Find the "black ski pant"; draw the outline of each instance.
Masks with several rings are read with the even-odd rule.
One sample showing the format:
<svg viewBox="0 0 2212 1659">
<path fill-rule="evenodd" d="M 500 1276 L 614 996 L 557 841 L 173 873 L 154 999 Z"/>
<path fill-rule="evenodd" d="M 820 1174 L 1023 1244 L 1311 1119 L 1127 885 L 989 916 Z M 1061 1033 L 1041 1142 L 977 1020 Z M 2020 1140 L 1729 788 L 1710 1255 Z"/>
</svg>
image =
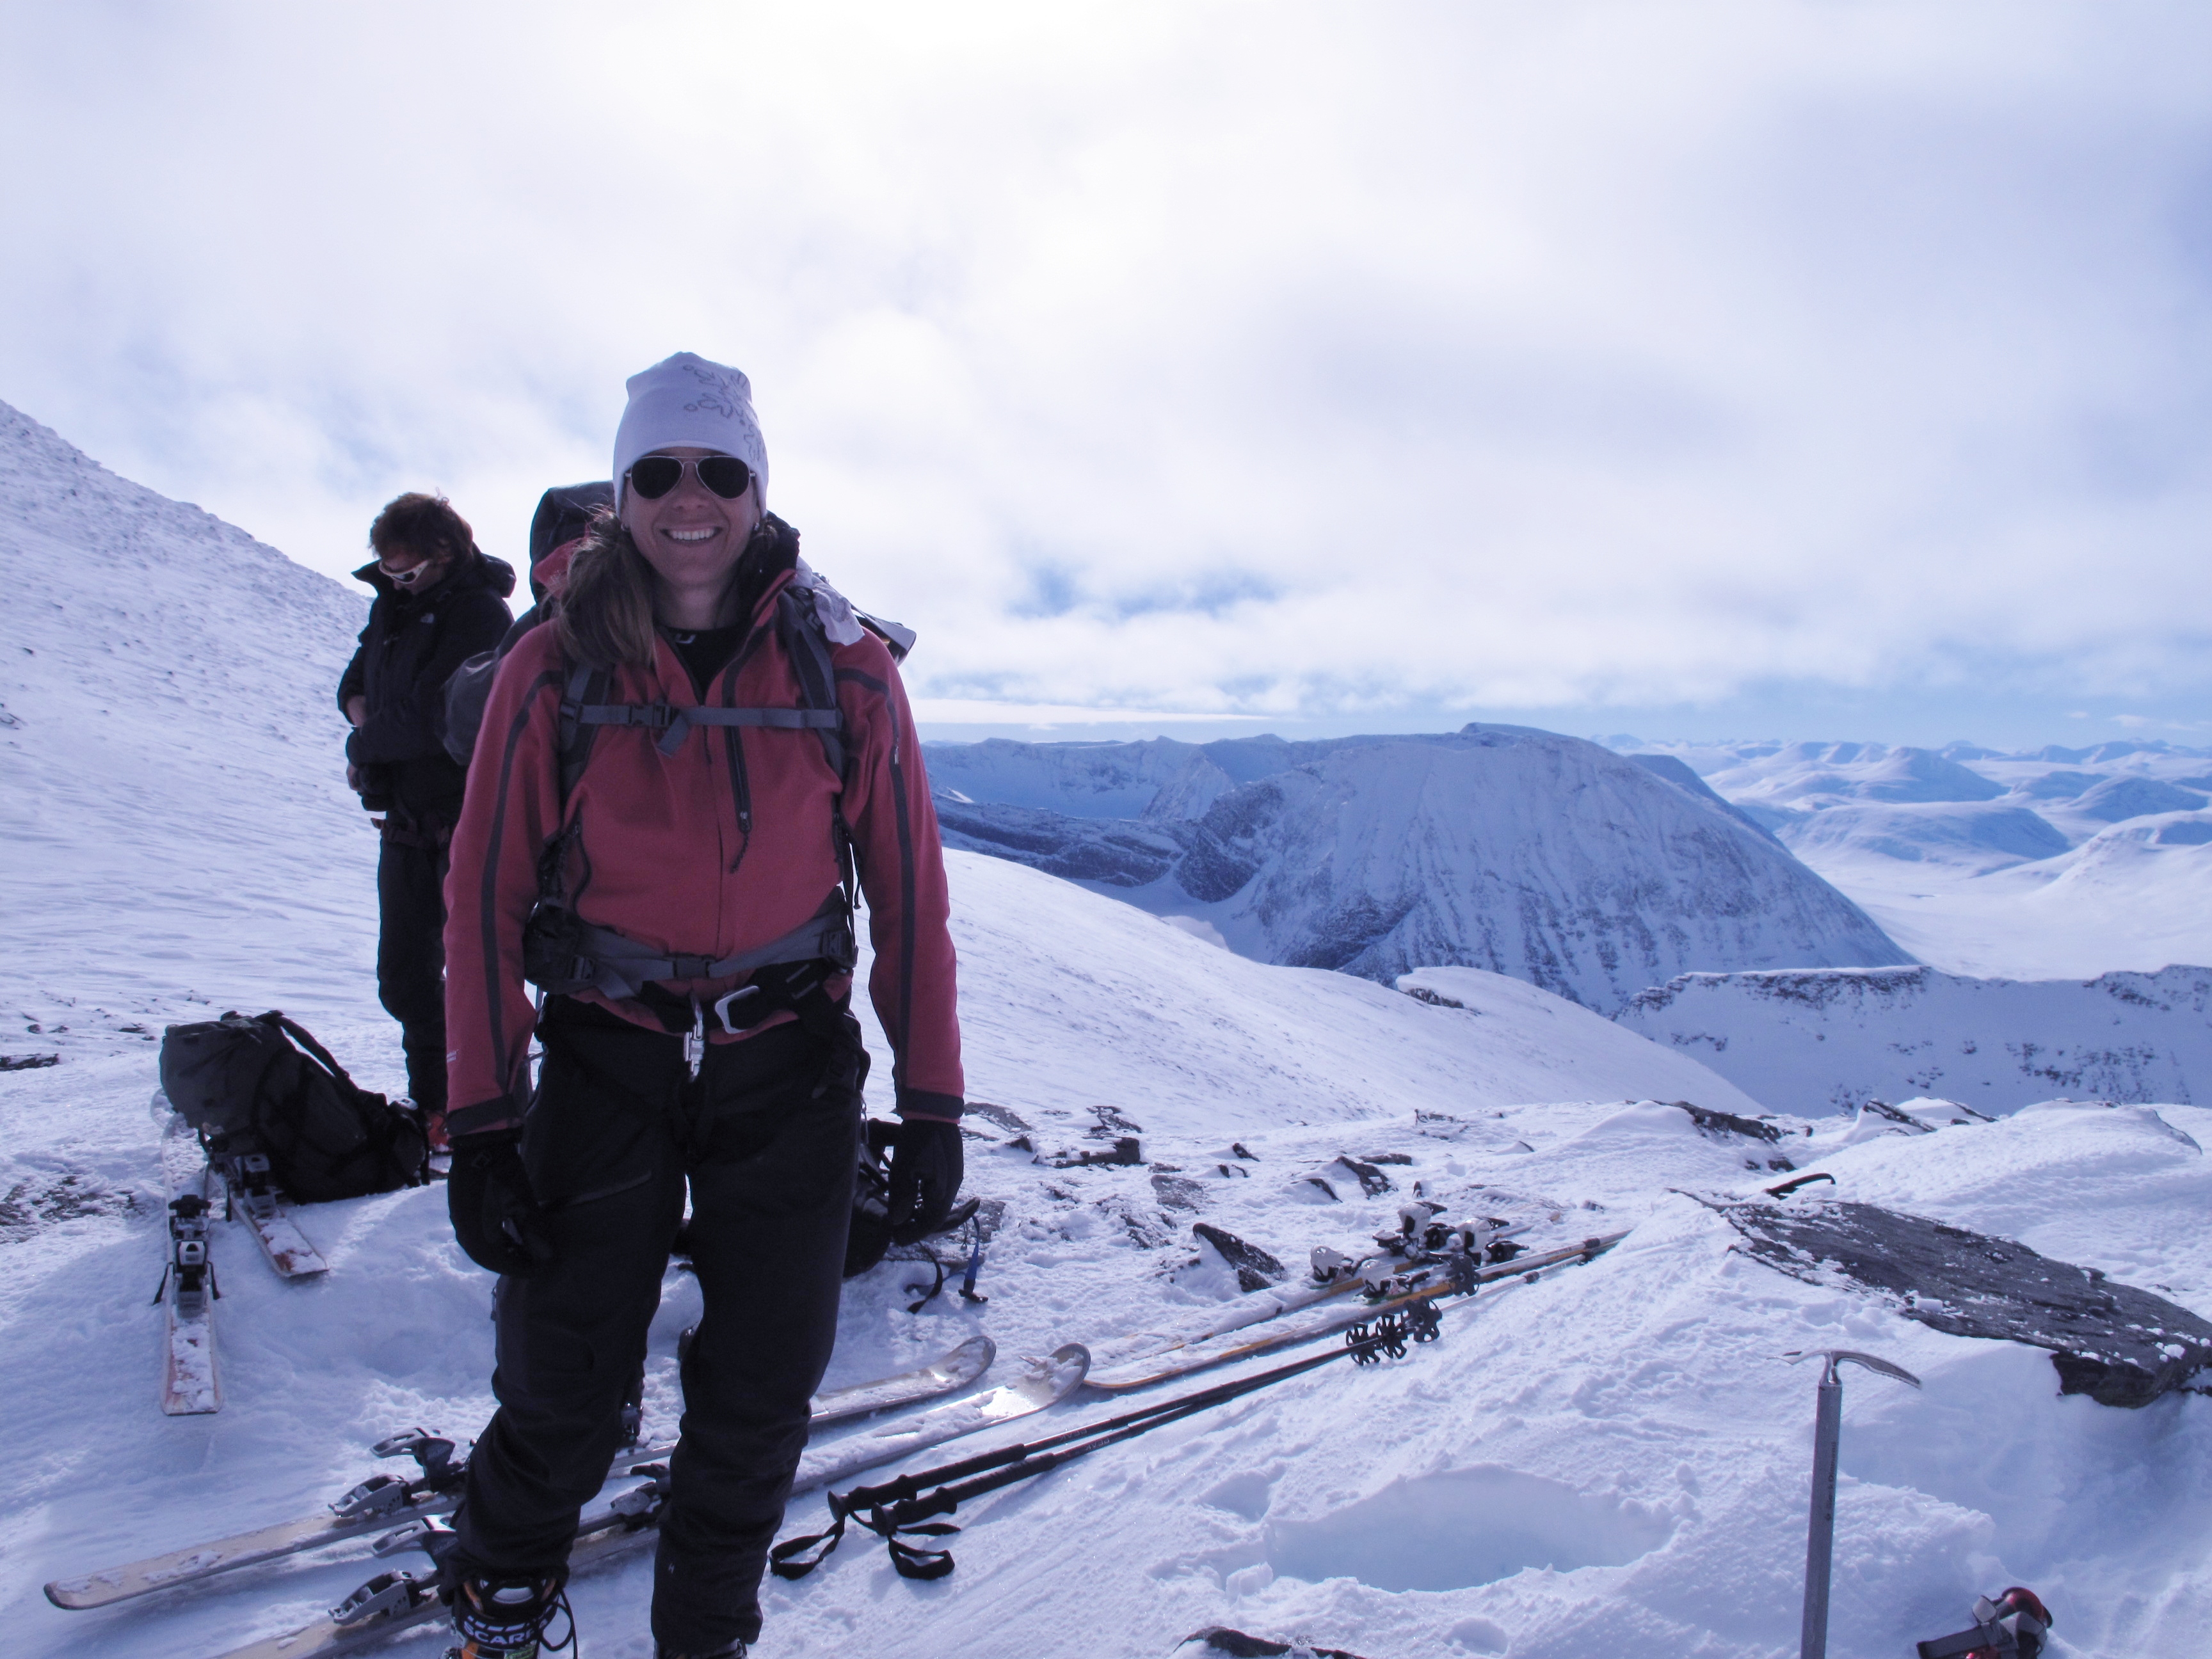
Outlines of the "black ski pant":
<svg viewBox="0 0 2212 1659">
<path fill-rule="evenodd" d="M 443 933 L 446 917 L 443 892 L 448 852 L 431 838 L 399 832 L 386 822 L 377 872 L 380 922 L 376 969 L 381 1005 L 400 1024 L 410 1095 L 419 1107 L 441 1114 L 447 1104 Z"/>
<path fill-rule="evenodd" d="M 809 1430 L 809 1407 L 833 1349 L 860 1133 L 861 1052 L 857 1024 L 841 1010 L 835 1042 L 793 1023 L 707 1050 L 699 1079 L 689 1078 L 681 1037 L 643 1030 L 588 1005 L 549 997 L 541 1026 L 545 1062 L 524 1131 L 523 1155 L 557 1256 L 533 1274 L 501 1279 L 496 1296 L 496 1413 L 470 1457 L 454 1565 L 461 1573 L 538 1575 L 565 1560 L 581 1506 L 599 1489 L 619 1442 L 621 1407 L 643 1355 L 688 1185 L 692 1206 L 687 1241 L 706 1306 L 683 1368 L 684 1409 L 656 1560 L 653 1633 L 672 1652 L 709 1652 L 759 1636 L 758 1583 Z"/>
</svg>

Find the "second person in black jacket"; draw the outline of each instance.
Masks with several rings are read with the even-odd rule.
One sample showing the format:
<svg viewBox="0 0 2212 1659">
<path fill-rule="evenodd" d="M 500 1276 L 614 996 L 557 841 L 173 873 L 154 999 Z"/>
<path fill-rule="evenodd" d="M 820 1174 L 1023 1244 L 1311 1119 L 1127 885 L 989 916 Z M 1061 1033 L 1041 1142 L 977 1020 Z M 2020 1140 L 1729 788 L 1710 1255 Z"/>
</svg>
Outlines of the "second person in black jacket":
<svg viewBox="0 0 2212 1659">
<path fill-rule="evenodd" d="M 354 573 L 377 594 L 359 646 L 338 686 L 337 703 L 353 728 L 346 744 L 349 779 L 383 836 L 378 878 L 380 927 L 377 966 L 380 1000 L 401 1026 L 410 1093 L 440 1144 L 447 1102 L 443 971 L 444 883 L 448 845 L 462 801 L 465 772 L 444 750 L 441 720 L 445 682 L 465 658 L 498 645 L 511 620 L 505 599 L 516 584 L 512 567 L 477 550 L 470 526 L 443 497 L 410 492 L 388 503 L 371 526 L 368 540 L 378 558 Z"/>
</svg>

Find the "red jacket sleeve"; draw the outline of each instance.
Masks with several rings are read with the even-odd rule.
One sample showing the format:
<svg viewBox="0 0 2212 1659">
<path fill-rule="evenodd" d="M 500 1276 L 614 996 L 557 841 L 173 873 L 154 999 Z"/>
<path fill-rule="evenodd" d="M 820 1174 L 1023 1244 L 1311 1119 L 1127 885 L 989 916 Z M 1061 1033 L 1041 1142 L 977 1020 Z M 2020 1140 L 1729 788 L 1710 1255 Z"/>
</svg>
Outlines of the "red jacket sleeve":
<svg viewBox="0 0 2212 1659">
<path fill-rule="evenodd" d="M 893 1050 L 896 1108 L 902 1114 L 957 1119 L 963 1107 L 955 953 L 949 930 L 949 898 L 939 826 L 906 694 L 887 651 L 872 636 L 835 653 L 837 689 L 854 752 L 843 800 L 866 905 L 874 958 L 869 987 L 872 1001 Z"/>
<path fill-rule="evenodd" d="M 528 1054 L 535 1012 L 522 974 L 522 934 L 537 896 L 538 852 L 561 820 L 557 718 L 562 678 L 550 628 L 526 637 L 499 666 L 473 751 L 462 811 L 453 837 L 446 892 L 447 1013 L 449 1131 L 459 1135 L 519 1122 L 529 1095 Z"/>
</svg>

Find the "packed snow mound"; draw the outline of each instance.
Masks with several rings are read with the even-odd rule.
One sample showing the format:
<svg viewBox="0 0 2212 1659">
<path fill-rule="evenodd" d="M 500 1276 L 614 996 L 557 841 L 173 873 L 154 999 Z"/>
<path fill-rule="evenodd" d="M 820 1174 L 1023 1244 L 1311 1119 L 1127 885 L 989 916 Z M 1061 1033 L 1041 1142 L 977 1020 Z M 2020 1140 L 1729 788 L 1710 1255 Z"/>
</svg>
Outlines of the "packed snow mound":
<svg viewBox="0 0 2212 1659">
<path fill-rule="evenodd" d="M 24 1024 L 6 1047 L 53 1050 L 103 1020 L 110 1027 L 204 1016 L 185 1002 L 246 981 L 272 987 L 277 1005 L 314 1006 L 329 990 L 353 998 L 373 963 L 375 836 L 346 785 L 335 689 L 367 611 L 367 600 L 206 514 L 114 476 L 36 422 L 0 404 L 0 578 L 10 598 L 0 610 L 0 830 L 11 853 L 0 865 L 0 908 L 9 916 L 9 950 L 0 975 Z"/>
<path fill-rule="evenodd" d="M 1510 975 L 1592 1007 L 1611 1009 L 1643 988 L 1692 969 L 1886 964 L 1910 959 L 1862 913 L 1703 787 L 1670 778 L 1584 741 L 1521 727 L 1471 726 L 1458 734 L 1292 744 L 1253 740 L 1193 748 L 1188 757 L 1227 781 L 1198 817 L 1082 817 L 1062 809 L 939 797 L 947 844 L 1040 867 L 1158 914 L 1203 921 L 1241 956 L 1386 980 L 1422 966 L 1466 965 Z M 1117 745 L 1033 745 L 1035 772 L 1067 799 L 1069 768 L 1118 766 Z M 1000 744 L 988 769 L 953 745 L 933 744 L 928 756 L 966 795 L 995 775 L 1010 792 L 1014 744 Z M 1276 769 L 1240 783 L 1234 771 Z M 1049 792 L 1024 786 L 1030 801 Z"/>
<path fill-rule="evenodd" d="M 1964 978 L 1929 968 L 1684 975 L 1640 994 L 1615 1017 L 1620 1026 L 1697 1057 L 1778 1111 L 1852 1111 L 1871 1099 L 1895 1103 L 1919 1095 L 1957 1101 L 1981 1114 L 2002 1115 L 2058 1093 L 2123 1103 L 2212 1099 L 2212 969 L 2178 966 L 2154 974 L 2116 972 L 2087 981 L 2017 981 Z"/>
</svg>

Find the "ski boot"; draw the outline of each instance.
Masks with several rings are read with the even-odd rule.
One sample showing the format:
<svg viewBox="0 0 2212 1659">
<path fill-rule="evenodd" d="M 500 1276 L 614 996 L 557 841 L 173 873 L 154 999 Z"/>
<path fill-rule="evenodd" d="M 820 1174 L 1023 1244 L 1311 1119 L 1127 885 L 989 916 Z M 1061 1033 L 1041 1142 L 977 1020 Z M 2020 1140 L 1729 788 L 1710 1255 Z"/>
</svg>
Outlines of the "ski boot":
<svg viewBox="0 0 2212 1659">
<path fill-rule="evenodd" d="M 462 1579 L 451 1591 L 453 1626 L 461 1643 L 447 1650 L 447 1659 L 540 1659 L 541 1654 L 570 1648 L 575 1638 L 574 1619 L 564 1592 L 568 1571 L 564 1565 L 550 1577 L 541 1578 L 470 1577 Z M 546 1640 L 546 1632 L 557 1616 L 568 1619 L 568 1630 L 558 1642 Z"/>
</svg>

